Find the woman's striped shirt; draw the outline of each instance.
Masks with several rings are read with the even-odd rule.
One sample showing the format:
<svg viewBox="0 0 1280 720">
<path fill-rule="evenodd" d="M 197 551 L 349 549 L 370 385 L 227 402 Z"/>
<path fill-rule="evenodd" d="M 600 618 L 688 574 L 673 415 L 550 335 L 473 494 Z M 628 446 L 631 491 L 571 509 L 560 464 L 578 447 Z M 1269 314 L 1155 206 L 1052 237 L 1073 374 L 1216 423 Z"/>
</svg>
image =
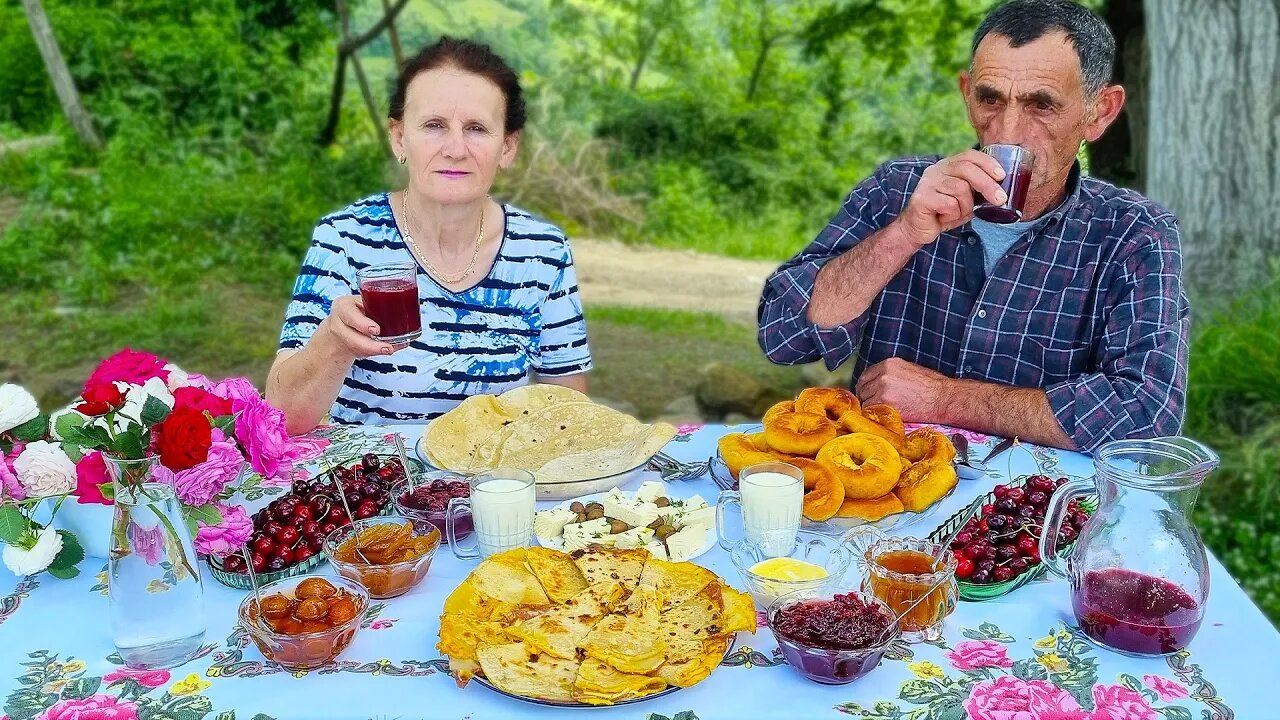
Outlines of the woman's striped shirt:
<svg viewBox="0 0 1280 720">
<path fill-rule="evenodd" d="M 377 424 L 424 422 L 449 410 L 470 395 L 501 392 L 527 383 L 531 372 L 544 376 L 563 376 L 590 371 L 592 364 L 569 243 L 558 228 L 504 203 L 505 226 L 499 251 L 487 276 L 469 289 L 456 293 L 442 287 L 419 266 L 417 275 L 423 335 L 410 346 L 391 355 L 358 359 L 348 374 L 330 413 L 335 422 Z M 294 287 L 280 339 L 280 350 L 299 349 L 310 339 L 338 296 L 358 293 L 356 272 L 370 265 L 413 261 L 396 224 L 386 192 L 357 202 L 320 220 Z"/>
</svg>

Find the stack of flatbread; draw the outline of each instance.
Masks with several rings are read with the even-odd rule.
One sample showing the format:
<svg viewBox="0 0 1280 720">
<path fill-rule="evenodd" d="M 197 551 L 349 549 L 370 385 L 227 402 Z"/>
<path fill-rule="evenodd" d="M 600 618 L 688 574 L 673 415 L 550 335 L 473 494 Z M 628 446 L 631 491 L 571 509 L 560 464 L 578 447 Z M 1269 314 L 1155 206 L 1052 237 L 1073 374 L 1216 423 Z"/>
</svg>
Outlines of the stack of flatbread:
<svg viewBox="0 0 1280 720">
<path fill-rule="evenodd" d="M 735 632 L 756 630 L 755 610 L 750 596 L 726 585 L 714 572 L 688 562 L 674 563 L 657 559 L 642 549 L 591 548 L 567 554 L 548 548 L 517 549 L 498 554 L 481 563 L 445 601 L 438 648 L 446 657 L 460 687 L 478 672 L 498 688 L 515 695 L 554 702 L 605 705 L 647 696 L 672 686 L 689 687 L 703 680 L 720 664 Z"/>
<path fill-rule="evenodd" d="M 558 483 L 599 478 L 631 470 L 644 463 L 676 435 L 676 428 L 668 423 L 643 424 L 629 415 L 592 402 L 586 395 L 562 386 L 535 383 L 497 395 L 478 395 L 467 398 L 456 408 L 430 422 L 420 442 L 423 455 L 438 468 L 463 472 L 478 472 L 499 467 L 523 469 L 533 473 L 539 483 Z"/>
</svg>

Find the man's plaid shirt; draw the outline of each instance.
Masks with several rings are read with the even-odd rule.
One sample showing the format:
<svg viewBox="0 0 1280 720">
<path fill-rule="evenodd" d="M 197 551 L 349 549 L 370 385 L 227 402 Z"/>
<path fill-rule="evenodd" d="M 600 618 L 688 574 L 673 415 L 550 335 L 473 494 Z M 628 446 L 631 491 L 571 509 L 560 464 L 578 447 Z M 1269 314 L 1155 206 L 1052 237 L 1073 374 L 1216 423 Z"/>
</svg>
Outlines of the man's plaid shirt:
<svg viewBox="0 0 1280 720">
<path fill-rule="evenodd" d="M 868 366 L 895 356 L 954 377 L 1044 389 L 1059 424 L 1081 449 L 1091 451 L 1110 439 L 1178 434 L 1184 412 L 1190 311 L 1182 283 L 1179 232 L 1175 215 L 1136 193 L 1072 171 L 1066 201 L 1011 247 L 987 278 L 980 239 L 967 224 L 941 235 L 937 241 L 921 249 L 879 295 L 867 312 L 846 325 L 823 330 L 808 322 L 806 313 L 816 276 L 824 264 L 889 224 L 902 210 L 924 171 L 940 157 L 907 158 L 886 163 L 851 192 L 837 215 L 807 248 L 779 268 L 766 282 L 759 308 L 759 342 L 772 362 L 792 365 L 822 359 L 832 369 L 855 354 L 854 383 Z"/>
</svg>

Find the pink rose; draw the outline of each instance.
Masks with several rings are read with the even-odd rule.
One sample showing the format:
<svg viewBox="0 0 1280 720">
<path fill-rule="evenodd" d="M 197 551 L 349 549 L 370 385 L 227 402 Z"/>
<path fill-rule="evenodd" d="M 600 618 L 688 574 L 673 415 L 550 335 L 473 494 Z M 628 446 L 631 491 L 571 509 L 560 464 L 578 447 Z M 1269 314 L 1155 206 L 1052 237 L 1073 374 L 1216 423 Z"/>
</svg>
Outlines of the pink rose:
<svg viewBox="0 0 1280 720">
<path fill-rule="evenodd" d="M 129 523 L 127 532 L 128 538 L 133 552 L 141 559 L 149 565 L 157 565 L 165 558 L 165 527 L 158 522 L 153 528 L 145 528 L 135 523 Z"/>
<path fill-rule="evenodd" d="M 174 479 L 176 493 L 181 501 L 187 505 L 198 506 L 207 504 L 239 477 L 244 465 L 244 459 L 237 445 L 220 430 L 214 427 L 211 431 L 212 441 L 205 461 L 185 470 L 176 473 Z"/>
<path fill-rule="evenodd" d="M 285 427 L 285 414 L 263 401 L 259 400 L 236 407 L 241 413 L 236 422 L 236 438 L 247 451 L 249 462 L 253 469 L 269 482 L 283 483 L 290 478 L 293 464 L 302 453 L 303 446 L 292 443 Z"/>
<path fill-rule="evenodd" d="M 222 522 L 212 527 L 197 520 L 197 534 L 194 540 L 194 548 L 197 554 L 224 557 L 240 549 L 251 537 L 254 529 L 252 519 L 242 507 L 218 503 L 217 505 L 222 515 Z"/>
<path fill-rule="evenodd" d="M 19 501 L 26 499 L 27 495 L 25 488 L 18 479 L 13 467 L 13 461 L 19 453 L 15 452 L 12 457 L 7 457 L 0 453 L 0 489 L 3 493 L 3 498 Z"/>
<path fill-rule="evenodd" d="M 1090 720 L 1090 715 L 1082 709 L 1070 694 L 1047 681 L 1039 680 L 1025 681 L 1012 676 L 1002 676 L 990 681 L 984 681 L 974 684 L 964 705 L 969 720 Z"/>
<path fill-rule="evenodd" d="M 1006 648 L 1002 644 L 988 640 L 976 640 L 961 642 L 955 650 L 948 652 L 947 657 L 956 668 L 962 671 L 967 671 L 990 667 L 995 667 L 1007 669 L 1012 667 L 1013 663 L 1007 656 Z"/>
<path fill-rule="evenodd" d="M 103 676 L 103 681 L 109 686 L 115 683 L 130 679 L 134 680 L 144 687 L 152 689 L 165 685 L 170 679 L 170 673 L 166 670 L 145 671 L 126 668 L 119 668 Z"/>
<path fill-rule="evenodd" d="M 197 387 L 204 390 L 210 390 L 214 384 L 207 376 L 197 373 L 188 373 L 186 381 L 186 386 Z"/>
<path fill-rule="evenodd" d="M 369 625 L 369 628 L 373 630 L 379 630 L 393 627 L 394 620 L 376 620 Z"/>
<path fill-rule="evenodd" d="M 1096 707 L 1092 716 L 1093 720 L 1157 720 L 1158 716 L 1140 693 L 1121 685 L 1102 686 L 1098 685 L 1091 690 Z"/>
<path fill-rule="evenodd" d="M 61 700 L 37 716 L 36 720 L 138 720 L 137 707 L 132 703 L 122 701 L 110 695 L 97 694 L 86 698 Z"/>
<path fill-rule="evenodd" d="M 702 428 L 704 424 L 698 423 L 694 424 L 682 424 L 677 427 L 677 437 L 682 437 L 694 434 Z"/>
<path fill-rule="evenodd" d="M 140 386 L 153 377 L 167 380 L 169 372 L 164 361 L 151 354 L 126 348 L 102 361 L 85 383 L 86 392 L 92 387 L 117 381 Z"/>
<path fill-rule="evenodd" d="M 102 485 L 111 482 L 103 455 L 98 451 L 92 451 L 84 456 L 76 465 L 76 488 L 74 492 L 79 504 L 95 504 L 112 505 L 112 501 L 107 499 L 102 492 Z"/>
<path fill-rule="evenodd" d="M 1160 700 L 1167 703 L 1180 699 L 1189 697 L 1189 694 L 1185 687 L 1177 682 L 1158 676 L 1149 674 L 1143 677 L 1143 681 L 1149 688 L 1155 692 Z"/>
<path fill-rule="evenodd" d="M 236 378 L 228 378 L 214 384 L 209 390 L 213 395 L 232 401 L 233 410 L 239 411 L 242 405 L 256 404 L 262 401 L 261 394 L 247 378 L 238 377 Z"/>
</svg>

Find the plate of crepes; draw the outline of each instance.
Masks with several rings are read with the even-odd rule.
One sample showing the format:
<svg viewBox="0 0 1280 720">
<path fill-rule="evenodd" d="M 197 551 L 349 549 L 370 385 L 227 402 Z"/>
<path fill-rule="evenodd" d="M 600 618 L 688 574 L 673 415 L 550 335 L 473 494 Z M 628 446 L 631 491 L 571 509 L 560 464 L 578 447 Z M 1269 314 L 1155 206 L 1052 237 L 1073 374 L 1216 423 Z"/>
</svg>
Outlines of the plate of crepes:
<svg viewBox="0 0 1280 720">
<path fill-rule="evenodd" d="M 715 508 L 697 495 L 684 499 L 669 498 L 662 482 L 646 481 L 631 495 L 616 487 L 608 492 L 564 501 L 558 507 L 536 512 L 533 532 L 542 546 L 570 552 L 594 545 L 624 549 L 643 548 L 659 559 L 681 562 L 694 559 L 716 545 Z"/>
<path fill-rule="evenodd" d="M 691 563 L 662 561 L 645 550 L 593 547 L 567 554 L 550 548 L 535 547 L 502 552 L 483 561 L 445 600 L 438 648 L 448 659 L 450 670 L 460 688 L 472 680 L 511 697 L 544 705 L 579 707 L 622 704 L 644 700 L 696 684 L 712 674 L 732 646 L 736 631 L 755 632 L 756 613 L 750 596 L 731 587 L 710 570 Z"/>
<path fill-rule="evenodd" d="M 743 468 L 763 462 L 782 461 L 800 468 L 804 475 L 803 513 L 808 525 L 827 524 L 843 529 L 868 522 L 886 530 L 921 518 L 952 492 L 959 481 L 954 465 L 956 451 L 949 437 L 932 428 L 921 428 L 906 434 L 899 412 L 891 406 L 880 404 L 862 406 L 852 392 L 843 388 L 811 388 L 801 391 L 794 401 L 778 402 L 764 414 L 763 425 L 746 432 L 730 433 L 719 439 L 717 456 L 712 459 L 712 471 L 722 481 L 735 481 Z"/>
<path fill-rule="evenodd" d="M 475 473 L 500 467 L 523 469 L 534 474 L 539 499 L 567 499 L 627 484 L 638 476 L 655 453 L 675 437 L 676 427 L 667 423 L 645 424 L 626 414 L 591 401 L 586 395 L 568 388 L 547 384 L 530 384 L 496 395 L 478 395 L 469 397 L 452 410 L 430 421 L 417 447 L 422 460 L 438 469 Z"/>
</svg>

